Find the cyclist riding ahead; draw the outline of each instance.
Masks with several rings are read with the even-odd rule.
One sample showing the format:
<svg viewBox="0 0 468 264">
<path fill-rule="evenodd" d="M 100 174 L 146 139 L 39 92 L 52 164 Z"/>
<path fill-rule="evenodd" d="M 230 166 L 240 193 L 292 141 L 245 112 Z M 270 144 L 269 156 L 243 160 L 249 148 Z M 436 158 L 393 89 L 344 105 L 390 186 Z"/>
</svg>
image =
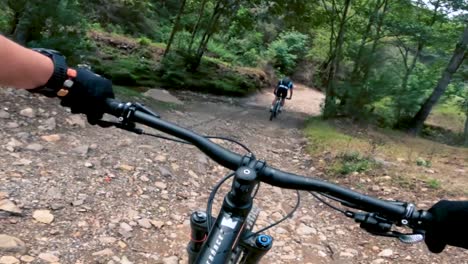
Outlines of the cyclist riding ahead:
<svg viewBox="0 0 468 264">
<path fill-rule="evenodd" d="M 107 98 L 113 98 L 112 82 L 86 69 L 76 69 L 68 68 L 64 57 L 55 51 L 42 49 L 35 51 L 25 48 L 0 35 L 0 81 L 0 85 L 26 89 L 48 96 L 60 98 L 63 106 L 71 107 L 72 113 L 80 113 L 85 114 L 91 124 L 96 124 L 101 118 L 105 111 L 105 102 Z M 437 203 L 428 210 L 431 215 L 430 223 L 426 228 L 425 241 L 430 251 L 437 253 L 442 252 L 447 244 L 468 249 L 468 201 L 443 201 Z M 288 90 L 292 90 L 292 82 L 287 78 L 281 81 L 279 86 L 289 87 Z M 284 97 L 284 87 L 277 87 L 278 93 Z M 273 175 L 277 171 L 269 169 L 269 174 Z"/>
<path fill-rule="evenodd" d="M 293 94 L 293 87 L 294 87 L 293 83 L 289 77 L 286 77 L 280 80 L 275 88 L 274 93 L 275 97 L 270 108 L 270 112 L 273 111 L 275 103 L 276 103 L 277 97 L 281 97 L 281 107 L 279 108 L 279 112 L 281 112 L 283 107 L 285 103 L 285 99 L 291 99 Z M 290 96 L 287 98 L 288 91 L 290 91 Z"/>
</svg>

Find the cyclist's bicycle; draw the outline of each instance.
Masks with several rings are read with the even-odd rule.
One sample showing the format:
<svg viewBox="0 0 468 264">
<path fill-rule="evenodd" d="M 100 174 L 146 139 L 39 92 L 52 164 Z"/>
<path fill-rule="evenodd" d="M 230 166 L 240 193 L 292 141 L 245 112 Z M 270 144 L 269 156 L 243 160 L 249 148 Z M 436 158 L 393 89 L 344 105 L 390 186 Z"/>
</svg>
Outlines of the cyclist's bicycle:
<svg viewBox="0 0 468 264">
<path fill-rule="evenodd" d="M 179 138 L 179 142 L 194 145 L 219 164 L 234 171 L 222 179 L 213 189 L 208 201 L 207 210 L 194 212 L 191 216 L 191 239 L 186 249 L 189 255 L 189 263 L 258 263 L 263 256 L 272 248 L 273 240 L 271 236 L 261 233 L 274 225 L 253 232 L 252 229 L 259 211 L 252 203 L 256 195 L 261 182 L 282 188 L 307 191 L 322 202 L 333 208 L 341 211 L 346 216 L 360 223 L 360 227 L 374 235 L 398 238 L 403 243 L 415 243 L 424 240 L 424 232 L 431 224 L 432 215 L 428 212 L 423 210 L 417 210 L 414 204 L 405 202 L 382 200 L 353 191 L 325 181 L 281 171 L 270 166 L 265 161 L 257 159 L 244 145 L 238 143 L 248 150 L 249 154 L 242 156 L 224 148 L 205 137 L 161 119 L 149 109 L 138 103 L 122 103 L 112 99 L 108 99 L 106 105 L 106 112 L 117 117 L 119 122 L 100 121 L 99 125 L 106 127 L 115 126 L 139 134 L 151 135 L 136 127 L 136 123 L 142 124 Z M 231 189 L 225 197 L 220 211 L 217 217 L 211 216 L 211 206 L 217 191 L 224 182 L 233 177 Z M 323 197 L 336 201 L 355 210 L 342 210 L 326 201 Z M 393 225 L 410 228 L 414 231 L 407 234 L 393 230 Z M 160 135 L 152 135 L 160 138 L 171 139 Z M 295 209 L 299 206 L 299 193 L 297 190 L 298 200 Z M 284 217 L 281 221 L 291 216 L 294 211 Z"/>
<path fill-rule="evenodd" d="M 282 97 L 276 96 L 276 100 L 272 110 L 271 110 L 270 114 L 270 118 L 269 120 L 271 121 L 279 115 L 280 112 L 281 114 L 280 108 L 281 110 L 281 98 Z M 285 98 L 289 100 L 292 98 Z"/>
</svg>

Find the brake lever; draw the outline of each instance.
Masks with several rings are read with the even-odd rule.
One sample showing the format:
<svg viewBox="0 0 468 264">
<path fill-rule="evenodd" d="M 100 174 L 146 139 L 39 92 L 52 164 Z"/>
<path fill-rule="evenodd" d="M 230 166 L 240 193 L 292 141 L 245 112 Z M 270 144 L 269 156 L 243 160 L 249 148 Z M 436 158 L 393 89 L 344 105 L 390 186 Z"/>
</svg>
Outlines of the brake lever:
<svg viewBox="0 0 468 264">
<path fill-rule="evenodd" d="M 137 102 L 132 104 L 137 108 L 135 109 L 145 113 L 155 117 L 158 118 L 160 118 L 160 115 L 154 112 L 150 109 L 143 105 L 143 104 Z"/>
<path fill-rule="evenodd" d="M 380 236 L 398 238 L 402 243 L 409 244 L 413 244 L 418 243 L 424 240 L 424 233 L 421 231 L 417 231 L 414 233 L 402 233 L 397 231 L 391 230 L 392 226 L 391 222 L 373 213 L 358 213 L 349 211 L 345 211 L 345 215 L 353 219 L 357 222 L 360 223 L 360 227 L 368 232 L 373 235 Z"/>
<path fill-rule="evenodd" d="M 372 232 L 368 230 L 365 230 L 369 233 L 373 235 L 378 236 L 396 238 L 401 242 L 405 244 L 414 244 L 422 242 L 424 239 L 424 235 L 420 233 L 403 233 L 396 231 L 385 232 L 381 233 L 377 232 Z"/>
<path fill-rule="evenodd" d="M 119 118 L 119 122 L 116 122 L 104 120 L 98 120 L 97 125 L 104 128 L 112 127 L 116 127 L 127 131 L 135 133 L 140 135 L 143 134 L 143 129 L 137 128 L 135 123 L 130 120 L 130 116 L 132 116 L 135 111 L 139 111 L 154 117 L 159 118 L 161 117 L 156 113 L 142 104 L 137 102 L 133 103 L 127 103 L 122 106 L 123 107 L 121 115 Z"/>
<path fill-rule="evenodd" d="M 393 231 L 394 234 L 395 232 L 398 238 L 402 243 L 409 244 L 413 244 L 418 243 L 424 241 L 425 236 L 421 233 L 402 233 L 395 231 Z"/>
<path fill-rule="evenodd" d="M 98 120 L 97 125 L 104 128 L 115 127 L 131 132 L 141 135 L 143 133 L 143 129 L 139 128 L 136 127 L 135 123 L 131 123 L 127 122 L 125 123 L 119 122 L 115 122 L 103 120 Z"/>
</svg>

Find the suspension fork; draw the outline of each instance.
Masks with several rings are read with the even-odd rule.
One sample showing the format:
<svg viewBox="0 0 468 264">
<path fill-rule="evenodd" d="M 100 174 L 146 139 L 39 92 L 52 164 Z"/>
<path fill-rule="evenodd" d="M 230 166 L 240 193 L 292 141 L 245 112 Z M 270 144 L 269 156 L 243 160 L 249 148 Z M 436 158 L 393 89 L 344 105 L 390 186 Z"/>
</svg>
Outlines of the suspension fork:
<svg viewBox="0 0 468 264">
<path fill-rule="evenodd" d="M 265 256 L 272 247 L 273 239 L 271 236 L 264 234 L 260 234 L 254 235 L 254 233 L 248 230 L 245 230 L 239 245 L 241 247 L 243 255 L 239 263 L 246 264 L 254 264 L 259 263 L 262 257 Z M 208 233 L 207 216 L 206 212 L 202 211 L 197 211 L 192 214 L 190 219 L 191 235 L 191 240 L 187 246 L 187 250 L 189 258 L 189 264 L 194 264 L 202 247 L 207 238 Z M 211 221 L 217 221 L 213 216 Z"/>
<path fill-rule="evenodd" d="M 245 233 L 245 239 L 242 240 L 240 246 L 244 249 L 244 253 L 239 263 L 246 264 L 255 264 L 259 263 L 262 257 L 265 256 L 272 247 L 273 243 L 273 239 L 270 235 L 262 234 L 253 235 L 251 231 Z"/>
<path fill-rule="evenodd" d="M 225 198 L 219 215 L 213 228 L 210 231 L 206 224 L 207 215 L 199 212 L 194 213 L 191 218 L 192 238 L 187 248 L 190 258 L 189 263 L 225 263 L 231 254 L 233 249 L 241 242 L 247 216 L 252 208 L 252 194 L 258 182 L 256 172 L 264 166 L 264 162 L 259 162 L 252 156 L 247 156 L 243 158 L 242 164 L 236 171 L 231 190 Z"/>
</svg>

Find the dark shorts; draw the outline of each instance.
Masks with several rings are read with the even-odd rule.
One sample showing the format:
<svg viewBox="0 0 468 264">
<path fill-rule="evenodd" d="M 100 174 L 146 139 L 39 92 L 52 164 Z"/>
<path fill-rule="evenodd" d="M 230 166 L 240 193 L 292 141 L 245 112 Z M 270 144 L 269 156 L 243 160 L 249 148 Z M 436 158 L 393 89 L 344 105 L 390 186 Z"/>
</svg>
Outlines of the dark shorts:
<svg viewBox="0 0 468 264">
<path fill-rule="evenodd" d="M 284 99 L 286 98 L 288 93 L 288 89 L 282 88 L 281 87 L 277 89 L 277 91 L 276 96 L 279 97 L 283 98 Z"/>
</svg>

